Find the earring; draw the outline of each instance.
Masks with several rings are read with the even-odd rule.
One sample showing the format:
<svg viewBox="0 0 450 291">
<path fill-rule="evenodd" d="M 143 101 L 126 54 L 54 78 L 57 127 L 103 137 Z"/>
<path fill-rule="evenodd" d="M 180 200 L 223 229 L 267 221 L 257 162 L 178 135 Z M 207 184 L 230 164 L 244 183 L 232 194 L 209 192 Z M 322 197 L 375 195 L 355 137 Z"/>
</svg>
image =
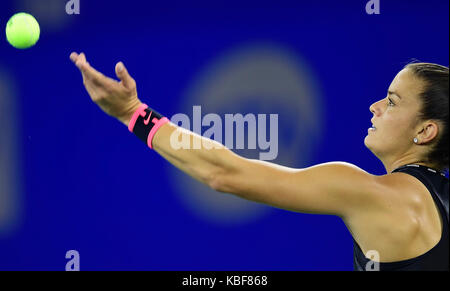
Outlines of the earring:
<svg viewBox="0 0 450 291">
<path fill-rule="evenodd" d="M 418 139 L 416 138 L 415 137 L 413 141 L 415 141 L 413 142 L 417 144 L 418 143 Z"/>
</svg>

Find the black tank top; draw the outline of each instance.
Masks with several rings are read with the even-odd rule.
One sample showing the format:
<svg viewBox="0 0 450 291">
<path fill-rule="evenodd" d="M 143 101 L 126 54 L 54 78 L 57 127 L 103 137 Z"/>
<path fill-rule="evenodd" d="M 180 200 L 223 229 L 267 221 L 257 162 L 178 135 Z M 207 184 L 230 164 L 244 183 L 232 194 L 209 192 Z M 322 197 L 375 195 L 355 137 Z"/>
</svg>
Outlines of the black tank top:
<svg viewBox="0 0 450 291">
<path fill-rule="evenodd" d="M 449 179 L 445 177 L 444 173 L 435 170 L 421 165 L 411 164 L 397 168 L 391 172 L 403 172 L 412 175 L 422 182 L 426 186 L 439 210 L 440 215 L 442 219 L 442 232 L 440 241 L 434 247 L 424 254 L 417 257 L 401 261 L 385 263 L 381 262 L 378 266 L 380 271 L 438 270 L 449 270 Z M 371 260 L 366 257 L 355 240 L 353 238 L 354 248 L 354 270 L 363 271 L 373 268 L 374 264 Z"/>
</svg>

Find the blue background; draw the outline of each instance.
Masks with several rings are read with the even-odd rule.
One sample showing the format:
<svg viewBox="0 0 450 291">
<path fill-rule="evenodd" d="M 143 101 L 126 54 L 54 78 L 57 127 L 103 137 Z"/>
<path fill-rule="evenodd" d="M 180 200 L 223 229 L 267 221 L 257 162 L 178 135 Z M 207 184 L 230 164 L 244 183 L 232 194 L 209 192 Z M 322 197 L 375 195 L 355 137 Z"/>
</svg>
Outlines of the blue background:
<svg viewBox="0 0 450 291">
<path fill-rule="evenodd" d="M 42 26 L 41 38 L 34 48 L 23 51 L 10 47 L 3 32 L 0 38 L 0 64 L 16 82 L 17 121 L 20 126 L 18 138 L 22 189 L 20 219 L 10 232 L 0 237 L 0 270 L 65 270 L 65 252 L 73 248 L 81 253 L 81 270 L 352 270 L 352 238 L 338 217 L 302 214 L 275 209 L 255 221 L 231 226 L 213 224 L 193 214 L 182 205 L 169 186 L 173 182 L 166 172 L 156 170 L 166 166 L 167 162 L 131 135 L 123 125 L 104 114 L 90 100 L 82 85 L 80 74 L 69 60 L 70 51 L 83 51 L 97 69 L 112 77 L 115 62 L 122 60 L 138 83 L 139 97 L 165 115 L 175 114 L 182 97 L 180 93 L 193 75 L 218 54 L 243 43 L 262 40 L 283 44 L 303 57 L 319 80 L 324 102 L 324 137 L 311 158 L 311 165 L 331 161 L 347 161 L 375 174 L 386 174 L 382 164 L 363 144 L 372 115 L 368 106 L 385 96 L 388 86 L 398 71 L 412 59 L 449 65 L 449 1 L 381 0 L 381 15 L 365 14 L 365 1 L 116 1 L 81 1 L 81 15 L 69 15 L 61 27 Z M 0 23 L 3 27 L 11 15 L 23 10 L 23 1 L 2 1 L 0 5 Z M 140 159 L 154 166 L 151 177 Z M 60 10 L 64 9 L 65 1 L 60 1 Z"/>
</svg>

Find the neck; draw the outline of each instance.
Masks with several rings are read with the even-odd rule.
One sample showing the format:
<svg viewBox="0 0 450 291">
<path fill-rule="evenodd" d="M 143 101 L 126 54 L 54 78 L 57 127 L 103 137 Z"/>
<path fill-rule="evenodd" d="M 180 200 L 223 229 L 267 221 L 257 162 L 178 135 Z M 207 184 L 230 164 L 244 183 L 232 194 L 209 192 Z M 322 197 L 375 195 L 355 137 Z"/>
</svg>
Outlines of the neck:
<svg viewBox="0 0 450 291">
<path fill-rule="evenodd" d="M 392 162 L 388 163 L 383 163 L 387 173 L 389 174 L 390 173 L 394 170 L 400 167 L 405 165 L 412 164 L 420 165 L 435 169 L 437 169 L 436 165 L 433 164 L 427 161 L 415 158 L 401 158 L 403 159 L 398 159 Z"/>
</svg>

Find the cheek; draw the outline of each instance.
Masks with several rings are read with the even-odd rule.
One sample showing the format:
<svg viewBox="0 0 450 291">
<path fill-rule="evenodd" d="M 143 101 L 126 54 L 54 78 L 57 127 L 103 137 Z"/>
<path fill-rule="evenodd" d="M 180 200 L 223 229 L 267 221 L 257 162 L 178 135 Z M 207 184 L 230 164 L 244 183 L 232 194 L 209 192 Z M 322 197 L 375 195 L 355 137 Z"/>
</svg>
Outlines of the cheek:
<svg viewBox="0 0 450 291">
<path fill-rule="evenodd" d="M 411 136 L 411 132 L 414 124 L 413 119 L 408 116 L 403 116 L 399 115 L 397 116 L 387 116 L 383 130 L 389 137 L 393 139 L 394 142 L 398 141 L 403 140 L 407 137 Z"/>
</svg>

